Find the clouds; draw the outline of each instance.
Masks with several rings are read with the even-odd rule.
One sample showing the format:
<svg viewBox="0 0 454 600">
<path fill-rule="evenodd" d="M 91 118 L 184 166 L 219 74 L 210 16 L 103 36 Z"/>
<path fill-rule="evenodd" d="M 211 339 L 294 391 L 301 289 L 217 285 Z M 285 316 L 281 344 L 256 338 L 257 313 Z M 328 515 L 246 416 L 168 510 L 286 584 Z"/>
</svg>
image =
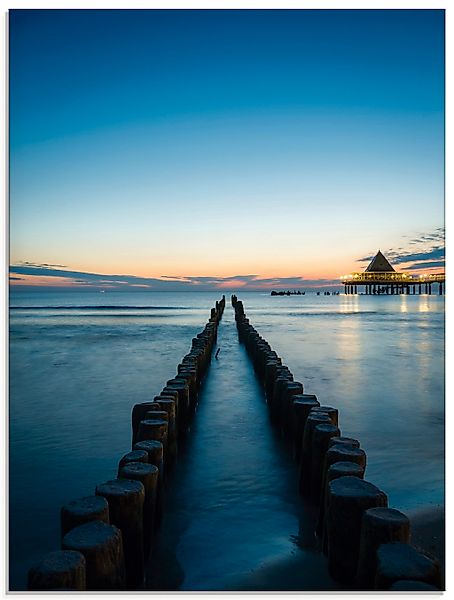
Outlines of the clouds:
<svg viewBox="0 0 454 600">
<path fill-rule="evenodd" d="M 306 279 L 302 277 L 264 278 L 256 274 L 237 275 L 228 277 L 210 276 L 180 276 L 164 275 L 159 278 L 138 277 L 131 275 L 110 275 L 78 271 L 66 270 L 44 263 L 40 264 L 28 262 L 14 265 L 10 269 L 10 279 L 31 285 L 56 285 L 63 287 L 97 289 L 146 289 L 156 291 L 175 291 L 225 289 L 266 290 L 274 288 L 295 288 L 338 285 L 338 280 L 322 279 Z"/>
<path fill-rule="evenodd" d="M 404 270 L 414 271 L 417 270 L 427 270 L 431 269 L 436 268 L 440 269 L 445 267 L 445 262 L 444 260 L 442 261 L 427 261 L 419 263 L 415 263 L 413 264 L 409 267 L 404 267 Z"/>
<path fill-rule="evenodd" d="M 443 227 L 440 227 L 431 232 L 419 234 L 418 236 L 410 238 L 406 247 L 395 249 L 391 248 L 383 252 L 393 266 L 401 265 L 404 270 L 415 270 L 440 268 L 444 268 L 445 264 L 445 231 Z M 357 262 L 370 262 L 375 255 L 375 254 L 363 257 L 357 260 Z"/>
<path fill-rule="evenodd" d="M 209 276 L 187 276 L 167 274 L 157 277 L 142 277 L 126 274 L 113 274 L 93 273 L 67 269 L 64 265 L 26 261 L 10 266 L 10 280 L 12 286 L 45 286 L 97 290 L 101 289 L 122 290 L 178 291 L 241 290 L 301 289 L 313 287 L 328 287 L 339 286 L 339 280 L 326 278 L 310 279 L 301 276 L 279 277 L 264 277 L 258 274 L 241 274 L 225 277 L 215 275 Z M 409 236 L 402 247 L 386 249 L 383 253 L 398 270 L 427 272 L 443 270 L 445 263 L 444 228 L 436 228 L 435 230 L 414 236 Z M 376 253 L 357 259 L 358 263 L 366 263 L 360 268 L 365 268 Z"/>
</svg>

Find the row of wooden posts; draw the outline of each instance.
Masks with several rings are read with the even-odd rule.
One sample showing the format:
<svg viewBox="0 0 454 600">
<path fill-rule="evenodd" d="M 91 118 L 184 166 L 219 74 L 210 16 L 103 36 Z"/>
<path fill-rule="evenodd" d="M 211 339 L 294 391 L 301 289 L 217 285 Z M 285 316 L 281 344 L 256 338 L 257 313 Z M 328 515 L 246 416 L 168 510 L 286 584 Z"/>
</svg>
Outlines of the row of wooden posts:
<svg viewBox="0 0 454 600">
<path fill-rule="evenodd" d="M 294 380 L 293 374 L 267 342 L 259 334 L 246 317 L 242 302 L 233 294 L 232 299 L 240 342 L 244 344 L 264 389 L 271 421 L 293 449 L 293 455 L 299 466 L 299 491 L 306 501 L 318 506 L 318 518 L 314 533 L 318 538 L 321 551 L 327 555 L 329 572 L 333 579 L 354 590 L 369 590 L 420 591 L 439 590 L 441 585 L 440 565 L 437 560 L 419 551 L 410 544 L 410 521 L 405 514 L 388 506 L 387 494 L 365 479 L 366 455 L 358 440 L 341 436 L 338 411 L 335 407 L 321 406 L 315 395 L 304 393 L 303 384 Z"/>
<path fill-rule="evenodd" d="M 177 454 L 178 443 L 187 431 L 197 403 L 198 389 L 209 365 L 213 347 L 216 341 L 218 325 L 225 307 L 225 295 L 211 310 L 211 316 L 203 331 L 193 338 L 191 349 L 178 366 L 176 376 L 167 382 L 160 394 L 151 401 L 135 405 L 132 411 L 132 450 L 123 456 L 119 462 L 117 478 L 98 485 L 93 496 L 76 499 L 61 509 L 61 549 L 44 556 L 28 573 L 28 590 L 86 591 L 139 590 L 143 588 L 145 573 L 145 562 L 153 545 L 154 534 L 159 526 L 163 509 L 163 484 Z"/>
</svg>

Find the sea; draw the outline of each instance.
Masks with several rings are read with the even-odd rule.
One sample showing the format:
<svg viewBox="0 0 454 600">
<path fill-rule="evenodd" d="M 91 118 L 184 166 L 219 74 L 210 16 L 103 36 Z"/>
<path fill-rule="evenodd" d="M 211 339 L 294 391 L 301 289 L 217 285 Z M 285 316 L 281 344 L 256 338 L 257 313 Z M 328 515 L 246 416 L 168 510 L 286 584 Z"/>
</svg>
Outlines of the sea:
<svg viewBox="0 0 454 600">
<path fill-rule="evenodd" d="M 177 365 L 190 348 L 192 338 L 203 328 L 212 307 L 224 292 L 28 291 L 10 291 L 9 328 L 9 590 L 25 590 L 28 568 L 45 553 L 60 548 L 60 507 L 72 499 L 92 494 L 96 485 L 116 476 L 118 460 L 131 449 L 130 415 L 133 404 L 152 399 L 175 373 Z M 444 383 L 445 299 L 437 295 L 368 296 L 364 295 L 322 295 L 308 289 L 304 295 L 272 296 L 267 292 L 245 292 L 233 290 L 243 302 L 248 318 L 304 386 L 305 393 L 316 394 L 321 404 L 338 407 L 341 434 L 359 439 L 367 455 L 366 478 L 387 492 L 390 506 L 404 511 L 444 503 Z M 264 400 L 247 357 L 237 341 L 229 291 L 225 292 L 227 301 L 218 337 L 219 359 L 213 360 L 192 431 L 191 457 L 179 456 L 181 486 L 169 492 L 169 507 L 185 504 L 184 530 L 193 532 L 174 544 L 180 570 L 179 589 L 203 589 L 202 579 L 209 587 L 201 565 L 215 560 L 218 532 L 223 550 L 216 568 L 231 562 L 237 576 L 249 569 L 248 560 L 265 562 L 299 534 L 295 506 L 299 503 L 289 457 L 280 448 L 266 416 Z M 257 540 L 238 555 L 239 540 Z M 227 507 L 238 527 L 222 516 Z M 202 540 L 208 530 L 212 547 Z M 260 509 L 260 528 L 253 516 Z M 263 523 L 269 523 L 270 531 L 263 533 Z M 268 545 L 266 558 L 260 545 Z M 182 536 L 174 527 L 171 535 Z M 204 528 L 195 526 L 203 518 Z M 229 589 L 225 581 L 218 586 Z"/>
</svg>

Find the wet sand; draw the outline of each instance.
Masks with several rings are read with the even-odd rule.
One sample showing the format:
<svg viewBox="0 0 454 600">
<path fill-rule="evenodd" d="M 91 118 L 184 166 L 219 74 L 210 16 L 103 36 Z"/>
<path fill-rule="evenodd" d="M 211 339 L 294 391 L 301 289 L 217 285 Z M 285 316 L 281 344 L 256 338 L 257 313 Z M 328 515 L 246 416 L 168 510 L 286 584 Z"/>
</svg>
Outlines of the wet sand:
<svg viewBox="0 0 454 600">
<path fill-rule="evenodd" d="M 236 582 L 238 590 L 251 591 L 293 591 L 300 590 L 309 591 L 336 590 L 331 579 L 326 576 L 326 559 L 324 555 L 313 552 L 307 557 L 297 551 L 290 556 L 277 557 L 241 580 Z M 445 516 L 444 507 L 440 505 L 433 505 L 406 512 L 411 521 L 412 535 L 411 544 L 428 555 L 439 560 L 441 566 L 443 586 L 445 578 Z M 346 591 L 339 585 L 337 591 Z M 310 527 L 310 515 L 306 524 Z"/>
<path fill-rule="evenodd" d="M 445 510 L 443 505 L 432 505 L 408 511 L 407 514 L 411 521 L 411 541 L 412 545 L 440 561 L 443 583 L 445 579 Z"/>
</svg>

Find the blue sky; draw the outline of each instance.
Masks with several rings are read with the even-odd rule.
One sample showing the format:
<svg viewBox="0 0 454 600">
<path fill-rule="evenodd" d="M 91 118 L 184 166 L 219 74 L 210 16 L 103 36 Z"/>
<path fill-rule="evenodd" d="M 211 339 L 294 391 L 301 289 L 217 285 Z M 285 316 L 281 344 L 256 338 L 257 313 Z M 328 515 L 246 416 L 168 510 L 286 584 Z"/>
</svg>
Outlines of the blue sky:
<svg viewBox="0 0 454 600">
<path fill-rule="evenodd" d="M 252 273 L 263 280 L 281 278 L 330 279 L 358 267 L 357 260 L 381 250 L 440 259 L 440 230 L 444 223 L 444 12 L 435 10 L 296 11 L 90 10 L 17 10 L 10 12 L 10 215 L 11 263 L 16 266 L 57 264 L 72 272 L 111 274 L 122 273 L 141 278 L 182 277 L 229 278 Z M 419 240 L 417 250 L 409 242 Z"/>
</svg>

